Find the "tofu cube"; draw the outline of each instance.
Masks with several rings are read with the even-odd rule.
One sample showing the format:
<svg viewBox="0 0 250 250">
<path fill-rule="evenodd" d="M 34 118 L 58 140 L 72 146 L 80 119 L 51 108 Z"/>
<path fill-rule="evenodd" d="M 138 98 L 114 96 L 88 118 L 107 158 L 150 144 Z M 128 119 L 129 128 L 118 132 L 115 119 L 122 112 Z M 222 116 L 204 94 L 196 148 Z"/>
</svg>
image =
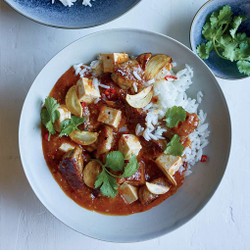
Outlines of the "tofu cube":
<svg viewBox="0 0 250 250">
<path fill-rule="evenodd" d="M 142 147 L 139 141 L 138 137 L 132 134 L 123 134 L 120 139 L 118 145 L 118 149 L 123 153 L 125 160 L 129 160 L 132 156 L 133 154 L 137 156 Z"/>
<path fill-rule="evenodd" d="M 127 184 L 126 182 L 124 183 L 120 186 L 120 191 L 122 196 L 127 203 L 130 204 L 137 200 L 138 200 L 138 188 L 129 184 Z"/>
<path fill-rule="evenodd" d="M 176 185 L 176 182 L 173 176 L 179 169 L 182 164 L 182 157 L 178 156 L 174 156 L 167 154 L 162 154 L 155 161 L 157 165 L 163 172 L 170 181 L 171 182 L 175 185 Z"/>
<path fill-rule="evenodd" d="M 84 102 L 88 103 L 88 104 L 93 102 L 98 98 L 100 97 L 100 93 L 99 88 L 96 88 L 93 84 L 93 79 L 89 79 L 84 77 L 85 78 L 80 78 L 77 83 L 77 94 L 80 101 L 80 102 Z"/>
<path fill-rule="evenodd" d="M 59 119 L 56 120 L 54 124 L 54 127 L 57 132 L 60 132 L 61 130 L 61 124 L 64 120 L 69 119 L 71 119 L 71 113 L 67 108 L 65 105 L 62 105 L 58 107 L 57 110 L 60 114 L 60 115 Z"/>
<path fill-rule="evenodd" d="M 58 148 L 62 151 L 65 152 L 67 152 L 74 149 L 75 147 L 68 143 L 65 143 L 61 144 L 62 145 Z"/>
<path fill-rule="evenodd" d="M 98 121 L 114 127 L 115 128 L 117 128 L 118 127 L 122 117 L 122 112 L 119 110 L 111 108 L 106 106 L 102 106 L 98 117 Z"/>
<path fill-rule="evenodd" d="M 124 53 L 108 53 L 106 54 L 102 54 L 100 55 L 102 59 L 103 63 L 103 69 L 104 73 L 110 72 L 111 74 L 113 71 L 115 63 L 116 64 L 122 63 L 128 60 L 129 59 L 128 54 Z"/>
</svg>

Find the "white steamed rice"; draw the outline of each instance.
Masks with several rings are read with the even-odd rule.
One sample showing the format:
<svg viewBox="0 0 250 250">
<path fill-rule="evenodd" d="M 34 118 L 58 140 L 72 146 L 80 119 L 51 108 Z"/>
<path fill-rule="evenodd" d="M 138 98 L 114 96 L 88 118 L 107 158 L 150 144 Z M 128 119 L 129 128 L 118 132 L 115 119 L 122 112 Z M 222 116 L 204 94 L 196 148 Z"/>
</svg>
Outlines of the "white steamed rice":
<svg viewBox="0 0 250 250">
<path fill-rule="evenodd" d="M 78 0 L 58 0 L 66 7 L 70 7 Z M 92 7 L 91 1 L 96 1 L 94 0 L 83 0 L 82 3 L 82 5 Z M 52 0 L 52 4 L 54 4 L 55 0 Z"/>
<path fill-rule="evenodd" d="M 208 123 L 204 123 L 207 115 L 200 109 L 197 108 L 202 101 L 203 95 L 202 91 L 198 91 L 196 100 L 187 96 L 186 92 L 192 83 L 193 71 L 190 66 L 186 65 L 183 69 L 174 74 L 174 68 L 177 64 L 173 62 L 173 68 L 169 71 L 164 68 L 155 78 L 149 81 L 146 85 L 154 84 L 154 96 L 158 97 L 158 103 L 149 103 L 143 110 L 147 112 L 145 127 L 143 127 L 139 124 L 137 124 L 135 134 L 138 135 L 142 135 L 147 141 L 154 140 L 165 139 L 162 134 L 167 130 L 159 123 L 165 115 L 168 109 L 174 106 L 180 106 L 190 113 L 196 113 L 200 120 L 199 125 L 195 131 L 188 136 L 191 142 L 191 147 L 186 147 L 182 155 L 187 163 L 187 170 L 185 175 L 191 174 L 191 168 L 196 162 L 200 161 L 203 153 L 203 148 L 208 145 L 208 137 L 210 132 L 208 129 Z M 90 67 L 83 64 L 74 65 L 75 73 L 80 75 L 82 78 L 86 71 L 94 69 L 99 64 L 99 60 L 91 62 Z M 94 81 L 97 88 L 98 87 L 107 88 L 108 86 L 102 84 L 98 81 Z M 168 80 L 164 80 L 167 75 L 171 75 L 177 77 L 177 79 L 168 78 Z M 134 83 L 133 87 L 136 93 L 137 88 Z M 185 167 L 181 167 L 179 171 L 183 171 Z"/>
</svg>

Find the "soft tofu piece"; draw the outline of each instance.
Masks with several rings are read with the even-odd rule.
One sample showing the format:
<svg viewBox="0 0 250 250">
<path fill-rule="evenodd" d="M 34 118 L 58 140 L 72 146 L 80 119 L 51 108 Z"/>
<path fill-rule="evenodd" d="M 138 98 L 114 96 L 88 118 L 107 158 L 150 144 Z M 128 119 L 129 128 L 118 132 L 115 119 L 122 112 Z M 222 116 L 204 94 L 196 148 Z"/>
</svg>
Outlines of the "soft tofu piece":
<svg viewBox="0 0 250 250">
<path fill-rule="evenodd" d="M 127 203 L 130 204 L 137 200 L 138 200 L 138 188 L 129 184 L 125 182 L 126 183 L 123 183 L 120 187 L 120 191 L 122 196 Z"/>
<path fill-rule="evenodd" d="M 83 77 L 84 78 L 80 78 L 77 83 L 77 91 L 78 97 L 80 101 L 80 102 L 84 102 L 88 103 L 88 104 L 93 102 L 98 98 L 100 97 L 100 93 L 99 88 L 96 88 L 93 84 L 93 79 L 90 79 Z"/>
<path fill-rule="evenodd" d="M 102 59 L 103 63 L 103 69 L 104 73 L 108 73 L 108 72 L 112 73 L 114 68 L 114 65 L 117 64 L 122 63 L 128 60 L 129 59 L 128 54 L 124 53 L 109 53 L 105 54 L 102 54 L 100 55 Z"/>
<path fill-rule="evenodd" d="M 67 152 L 74 149 L 75 147 L 68 143 L 65 143 L 61 144 L 62 145 L 58 148 L 62 151 L 65 152 Z"/>
<path fill-rule="evenodd" d="M 71 119 L 71 113 L 66 106 L 67 105 L 60 105 L 57 109 L 57 110 L 60 114 L 60 115 L 59 119 L 56 120 L 54 124 L 54 127 L 57 132 L 60 132 L 61 130 L 61 124 L 64 120 L 69 119 Z"/>
<path fill-rule="evenodd" d="M 167 154 L 162 154 L 155 161 L 157 165 L 163 172 L 170 181 L 172 184 L 176 185 L 176 182 L 173 176 L 179 169 L 182 164 L 182 158 L 179 156 L 174 156 Z"/>
<path fill-rule="evenodd" d="M 138 137 L 132 134 L 123 134 L 120 139 L 118 145 L 118 149 L 123 153 L 125 160 L 128 160 L 132 157 L 133 153 L 136 157 L 138 154 L 142 147 L 139 141 Z"/>
<path fill-rule="evenodd" d="M 125 177 L 119 178 L 117 180 L 118 184 L 121 184 L 125 182 L 131 185 L 136 186 L 140 186 L 145 184 L 145 169 L 144 165 L 141 164 L 141 161 L 139 164 L 139 167 L 136 173 L 133 175 L 129 177 L 123 178 Z"/>
<path fill-rule="evenodd" d="M 106 106 L 102 106 L 98 117 L 98 121 L 114 127 L 115 128 L 117 128 L 118 127 L 122 117 L 121 118 L 122 112 L 120 110 L 114 109 Z"/>
</svg>

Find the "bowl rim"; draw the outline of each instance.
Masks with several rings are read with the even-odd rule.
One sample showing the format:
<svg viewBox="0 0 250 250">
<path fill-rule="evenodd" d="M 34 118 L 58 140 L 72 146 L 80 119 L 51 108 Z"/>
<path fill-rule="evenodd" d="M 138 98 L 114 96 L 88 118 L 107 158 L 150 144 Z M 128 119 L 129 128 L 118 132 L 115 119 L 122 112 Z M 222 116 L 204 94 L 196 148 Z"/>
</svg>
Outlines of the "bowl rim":
<svg viewBox="0 0 250 250">
<path fill-rule="evenodd" d="M 70 30 L 75 30 L 92 28 L 100 26 L 116 20 L 124 15 L 139 4 L 143 0 L 136 0 L 136 2 L 130 6 L 127 10 L 109 19 L 101 22 L 97 24 L 81 26 L 73 27 L 68 27 L 61 25 L 57 25 L 49 24 L 45 22 L 40 21 L 25 14 L 19 10 L 10 3 L 10 0 L 3 0 L 6 4 L 19 14 L 24 17 L 36 23 L 49 27 L 61 29 Z"/>
<path fill-rule="evenodd" d="M 39 200 L 50 213 L 56 218 L 68 227 L 81 234 L 89 237 L 95 239 L 107 242 L 121 243 L 125 243 L 140 242 L 153 239 L 167 234 L 181 227 L 198 215 L 205 206 L 211 199 L 214 195 L 220 184 L 224 176 L 227 169 L 228 164 L 231 153 L 232 135 L 232 127 L 230 114 L 229 110 L 224 94 L 213 73 L 209 67 L 195 54 L 185 45 L 171 37 L 160 33 L 141 29 L 125 28 L 112 28 L 93 32 L 89 34 L 83 36 L 77 39 L 66 46 L 50 59 L 40 71 L 36 77 L 33 81 L 27 93 L 21 110 L 18 129 L 18 140 L 19 152 L 23 170 L 31 188 Z M 150 35 L 156 35 L 171 40 L 190 52 L 195 55 L 208 70 L 212 76 L 215 80 L 216 87 L 220 93 L 227 112 L 228 120 L 228 127 L 229 145 L 227 145 L 228 150 L 227 151 L 225 165 L 221 178 L 216 185 L 208 197 L 193 211 L 191 215 L 183 219 L 181 223 L 177 224 L 177 223 L 169 230 L 164 230 L 158 231 L 153 234 L 144 236 L 139 239 L 135 240 L 113 240 L 100 238 L 80 231 L 67 224 L 63 219 L 56 215 L 56 212 L 52 208 L 48 206 L 46 200 L 42 198 L 35 186 L 30 175 L 28 171 L 24 165 L 24 155 L 22 151 L 22 145 L 21 136 L 22 126 L 24 114 L 24 109 L 26 105 L 27 99 L 31 92 L 30 91 L 34 83 L 44 69 L 50 62 L 55 57 L 59 55 L 63 50 L 79 40 L 99 34 L 104 33 L 112 31 L 127 32 L 146 33 Z"/>
<path fill-rule="evenodd" d="M 196 49 L 191 41 L 191 34 L 193 30 L 193 26 L 196 20 L 199 13 L 204 9 L 211 3 L 217 0 L 209 0 L 203 4 L 198 10 L 194 16 L 190 25 L 189 32 L 189 44 L 191 49 L 196 55 L 197 56 L 204 62 L 204 60 L 199 57 L 196 53 Z M 245 79 L 250 77 L 250 76 L 246 75 L 240 78 L 236 78 L 224 77 L 218 75 L 209 68 L 213 73 L 215 76 L 219 78 L 224 80 L 228 80 L 237 81 Z M 205 64 L 207 65 L 206 62 Z"/>
</svg>

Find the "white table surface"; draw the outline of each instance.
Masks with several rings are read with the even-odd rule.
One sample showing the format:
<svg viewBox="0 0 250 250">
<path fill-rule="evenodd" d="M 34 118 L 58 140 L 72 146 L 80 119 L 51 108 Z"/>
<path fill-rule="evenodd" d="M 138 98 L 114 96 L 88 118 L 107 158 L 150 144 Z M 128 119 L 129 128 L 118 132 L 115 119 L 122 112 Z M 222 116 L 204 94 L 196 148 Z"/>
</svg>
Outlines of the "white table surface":
<svg viewBox="0 0 250 250">
<path fill-rule="evenodd" d="M 205 1 L 201 0 L 144 0 L 129 12 L 111 23 L 94 28 L 82 30 L 65 30 L 46 27 L 31 21 L 18 14 L 0 0 L 0 250 L 6 250 L 23 249 L 38 250 L 42 249 L 49 250 L 83 249 L 94 250 L 118 249 L 123 250 L 141 249 L 145 250 L 154 248 L 161 249 L 210 250 L 235 249 L 239 250 L 250 249 L 250 167 L 249 160 L 250 142 L 250 117 L 249 113 L 250 99 L 250 78 L 244 80 L 232 81 L 218 80 L 227 100 L 231 114 L 233 135 L 231 154 L 226 173 L 217 191 L 205 208 L 192 220 L 172 233 L 150 241 L 128 244 L 118 244 L 105 242 L 86 237 L 66 226 L 51 215 L 35 196 L 26 179 L 19 159 L 17 136 L 19 117 L 23 101 L 35 77 L 46 63 L 59 51 L 73 41 L 89 33 L 103 29 L 117 27 L 128 27 L 145 29 L 164 33 L 189 46 L 188 37 L 190 24 L 195 13 Z"/>
</svg>

